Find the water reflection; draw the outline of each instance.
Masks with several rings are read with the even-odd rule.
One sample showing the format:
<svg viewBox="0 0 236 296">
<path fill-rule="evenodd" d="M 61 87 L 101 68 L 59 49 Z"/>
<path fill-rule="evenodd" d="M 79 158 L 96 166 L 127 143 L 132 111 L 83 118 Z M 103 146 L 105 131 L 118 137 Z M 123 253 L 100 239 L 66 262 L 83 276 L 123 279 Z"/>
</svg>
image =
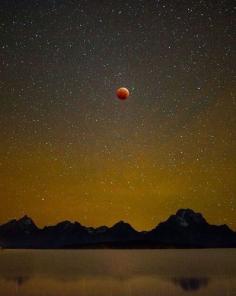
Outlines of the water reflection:
<svg viewBox="0 0 236 296">
<path fill-rule="evenodd" d="M 17 284 L 15 285 L 19 287 L 24 285 L 26 282 L 31 280 L 31 277 L 27 277 L 19 276 L 18 277 L 14 277 L 10 278 L 9 276 L 9 278 L 5 278 L 5 281 L 15 282 L 13 283 Z"/>
<path fill-rule="evenodd" d="M 209 279 L 207 278 L 175 278 L 171 280 L 173 281 L 173 283 L 180 287 L 185 291 L 194 291 L 198 290 L 207 286 L 209 282 Z"/>
<path fill-rule="evenodd" d="M 204 296 L 212 295 L 230 296 L 236 295 L 236 250 L 202 250 L 198 251 L 192 250 L 187 251 L 175 250 L 129 251 L 125 250 L 101 251 L 25 251 L 6 251 L 0 255 L 0 295 L 9 296 L 73 296 L 77 295 L 90 296 L 179 296 L 185 293 Z"/>
<path fill-rule="evenodd" d="M 198 290 L 207 286 L 209 282 L 209 279 L 207 278 L 175 278 L 173 279 L 163 278 L 163 280 L 169 281 L 178 286 L 182 288 L 182 290 L 189 292 Z M 29 281 L 32 280 L 32 277 L 26 277 L 18 276 L 20 277 L 6 278 L 5 279 L 6 281 L 10 281 L 14 282 L 17 287 L 19 288 Z M 54 278 L 53 280 L 55 281 L 62 282 L 66 282 L 65 280 Z M 117 281 L 124 281 L 124 279 L 120 278 L 121 279 L 117 279 Z M 100 279 L 103 280 L 105 279 Z"/>
</svg>

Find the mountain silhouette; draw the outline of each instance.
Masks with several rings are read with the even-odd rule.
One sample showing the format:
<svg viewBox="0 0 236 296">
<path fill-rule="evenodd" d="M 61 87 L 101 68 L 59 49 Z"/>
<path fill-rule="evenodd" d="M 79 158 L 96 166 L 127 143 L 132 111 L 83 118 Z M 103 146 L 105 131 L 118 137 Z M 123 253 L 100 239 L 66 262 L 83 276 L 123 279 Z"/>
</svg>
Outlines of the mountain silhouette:
<svg viewBox="0 0 236 296">
<path fill-rule="evenodd" d="M 179 209 L 176 214 L 170 216 L 166 221 L 162 222 L 153 229 L 149 231 L 138 232 L 129 224 L 123 221 L 118 222 L 111 227 L 103 226 L 97 228 L 91 227 L 86 227 L 77 222 L 64 221 L 52 226 L 47 226 L 41 229 L 36 226 L 32 219 L 26 216 L 18 220 L 12 220 L 0 226 L 0 247 L 5 248 L 209 248 L 236 247 L 236 233 L 230 229 L 227 225 L 210 225 L 200 213 L 197 213 L 190 209 Z"/>
<path fill-rule="evenodd" d="M 190 209 L 179 209 L 175 215 L 171 215 L 165 222 L 160 223 L 157 227 L 150 231 L 147 235 L 151 241 L 156 242 L 162 245 L 168 246 L 183 247 L 226 247 L 235 246 L 235 241 L 236 233 L 231 230 L 227 225 L 223 225 L 217 226 L 208 224 L 204 217 L 199 213 L 197 213 Z"/>
</svg>

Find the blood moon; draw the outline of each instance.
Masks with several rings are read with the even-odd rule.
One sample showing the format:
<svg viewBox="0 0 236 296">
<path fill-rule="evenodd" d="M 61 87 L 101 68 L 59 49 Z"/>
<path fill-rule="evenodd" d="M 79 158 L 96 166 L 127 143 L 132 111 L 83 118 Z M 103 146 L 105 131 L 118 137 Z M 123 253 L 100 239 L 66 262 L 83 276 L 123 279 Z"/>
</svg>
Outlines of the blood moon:
<svg viewBox="0 0 236 296">
<path fill-rule="evenodd" d="M 125 87 L 121 87 L 117 89 L 116 93 L 117 97 L 121 100 L 125 100 L 129 97 L 130 93 L 128 89 Z"/>
</svg>

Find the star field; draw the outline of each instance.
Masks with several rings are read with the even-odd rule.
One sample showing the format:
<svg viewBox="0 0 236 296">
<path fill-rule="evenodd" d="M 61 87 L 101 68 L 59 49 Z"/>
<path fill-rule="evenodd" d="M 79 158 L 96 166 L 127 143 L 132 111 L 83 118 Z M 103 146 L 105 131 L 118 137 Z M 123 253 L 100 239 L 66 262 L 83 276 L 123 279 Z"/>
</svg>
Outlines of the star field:
<svg viewBox="0 0 236 296">
<path fill-rule="evenodd" d="M 228 0 L 211 1 L 171 0 L 141 1 L 50 0 L 42 1 L 22 0 L 10 1 L 2 0 L 0 4 L 0 138 L 0 222 L 26 214 L 30 216 L 40 225 L 50 224 L 64 219 L 77 220 L 86 225 L 110 225 L 119 220 L 126 220 L 138 229 L 149 229 L 181 207 L 189 207 L 202 212 L 211 223 L 226 223 L 236 230 L 236 153 L 236 105 L 234 80 L 233 15 L 233 2 Z M 116 97 L 116 89 L 121 86 L 128 87 L 131 94 L 128 100 L 121 102 Z"/>
</svg>

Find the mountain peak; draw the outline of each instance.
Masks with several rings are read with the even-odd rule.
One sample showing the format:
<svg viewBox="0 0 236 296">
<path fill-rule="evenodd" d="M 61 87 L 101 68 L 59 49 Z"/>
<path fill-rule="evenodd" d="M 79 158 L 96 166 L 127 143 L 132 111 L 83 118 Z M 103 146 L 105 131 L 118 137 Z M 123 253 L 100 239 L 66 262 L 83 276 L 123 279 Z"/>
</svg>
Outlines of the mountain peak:
<svg viewBox="0 0 236 296">
<path fill-rule="evenodd" d="M 176 213 L 175 217 L 184 225 L 185 224 L 186 226 L 190 224 L 207 224 L 206 220 L 204 218 L 201 213 L 198 213 L 196 212 L 191 209 L 179 209 Z"/>
<path fill-rule="evenodd" d="M 120 233 L 136 233 L 136 230 L 128 223 L 123 221 L 119 221 L 110 228 L 110 231 Z"/>
<path fill-rule="evenodd" d="M 18 222 L 22 223 L 26 225 L 30 225 L 34 224 L 33 220 L 29 217 L 26 215 L 23 216 L 23 217 L 18 220 Z"/>
<path fill-rule="evenodd" d="M 73 223 L 68 220 L 64 220 L 66 221 L 62 221 L 55 225 L 58 227 L 66 227 L 73 224 Z"/>
<path fill-rule="evenodd" d="M 128 223 L 122 220 L 119 221 L 114 224 L 115 225 L 130 225 Z"/>
<path fill-rule="evenodd" d="M 126 222 L 125 223 L 122 219 L 121 221 L 119 221 L 112 226 L 112 228 L 132 228 L 130 224 Z"/>
</svg>

